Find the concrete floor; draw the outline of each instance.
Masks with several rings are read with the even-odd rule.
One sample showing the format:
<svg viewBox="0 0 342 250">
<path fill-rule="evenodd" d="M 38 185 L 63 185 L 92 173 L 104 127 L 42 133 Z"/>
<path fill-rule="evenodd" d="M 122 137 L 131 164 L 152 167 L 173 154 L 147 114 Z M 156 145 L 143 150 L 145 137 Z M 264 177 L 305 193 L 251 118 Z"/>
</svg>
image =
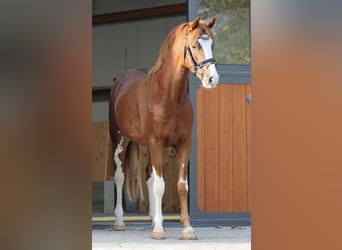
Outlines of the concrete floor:
<svg viewBox="0 0 342 250">
<path fill-rule="evenodd" d="M 127 224 L 127 230 L 121 232 L 112 230 L 111 228 L 107 227 L 99 228 L 93 227 L 92 234 L 92 249 L 104 250 L 123 249 L 170 249 L 174 250 L 178 249 L 185 250 L 191 249 L 202 250 L 251 250 L 251 227 L 194 227 L 198 237 L 198 240 L 193 241 L 179 240 L 182 231 L 181 227 L 171 227 L 165 226 L 166 239 L 162 240 L 154 240 L 150 239 L 151 229 L 149 226 L 143 225 L 131 225 Z"/>
</svg>

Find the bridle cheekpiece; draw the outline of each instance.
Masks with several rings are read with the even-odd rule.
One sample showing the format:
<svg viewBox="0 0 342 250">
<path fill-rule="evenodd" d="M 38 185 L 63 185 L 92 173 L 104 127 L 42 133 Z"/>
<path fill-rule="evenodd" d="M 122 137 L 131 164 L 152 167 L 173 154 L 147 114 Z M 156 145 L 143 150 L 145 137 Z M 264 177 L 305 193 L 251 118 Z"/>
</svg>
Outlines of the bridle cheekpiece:
<svg viewBox="0 0 342 250">
<path fill-rule="evenodd" d="M 196 75 L 198 70 L 203 68 L 203 67 L 207 65 L 214 64 L 216 65 L 216 61 L 214 58 L 210 58 L 205 60 L 198 63 L 196 61 L 189 46 L 188 45 L 188 30 L 187 28 L 185 37 L 184 54 L 184 62 L 186 58 L 186 54 L 188 50 L 190 58 L 190 59 L 194 67 L 194 68 L 192 71 L 196 77 Z M 204 74 L 204 72 L 202 72 L 202 78 Z"/>
</svg>

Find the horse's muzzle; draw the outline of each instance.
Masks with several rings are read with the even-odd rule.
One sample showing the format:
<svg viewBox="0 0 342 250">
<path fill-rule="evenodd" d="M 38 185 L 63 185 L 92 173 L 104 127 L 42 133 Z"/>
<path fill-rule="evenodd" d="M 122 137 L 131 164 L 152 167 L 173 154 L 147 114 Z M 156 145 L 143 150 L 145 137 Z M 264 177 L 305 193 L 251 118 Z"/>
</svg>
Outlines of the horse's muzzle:
<svg viewBox="0 0 342 250">
<path fill-rule="evenodd" d="M 216 66 L 212 64 L 211 66 L 210 64 L 204 75 L 202 81 L 202 86 L 206 88 L 213 88 L 217 86 L 219 82 L 219 76 L 216 70 Z"/>
</svg>

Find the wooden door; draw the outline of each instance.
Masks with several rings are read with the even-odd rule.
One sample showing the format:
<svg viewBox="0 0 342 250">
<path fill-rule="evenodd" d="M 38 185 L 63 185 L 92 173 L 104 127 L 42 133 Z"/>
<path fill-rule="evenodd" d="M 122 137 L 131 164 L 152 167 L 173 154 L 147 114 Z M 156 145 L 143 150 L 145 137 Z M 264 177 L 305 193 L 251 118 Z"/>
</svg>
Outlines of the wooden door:
<svg viewBox="0 0 342 250">
<path fill-rule="evenodd" d="M 250 139 L 251 105 L 247 100 L 251 92 L 251 86 L 244 84 L 220 84 L 218 88 L 208 90 L 201 87 L 197 92 L 197 199 L 198 207 L 204 212 L 246 212 L 250 211 L 250 199 L 249 195 L 250 173 Z"/>
</svg>

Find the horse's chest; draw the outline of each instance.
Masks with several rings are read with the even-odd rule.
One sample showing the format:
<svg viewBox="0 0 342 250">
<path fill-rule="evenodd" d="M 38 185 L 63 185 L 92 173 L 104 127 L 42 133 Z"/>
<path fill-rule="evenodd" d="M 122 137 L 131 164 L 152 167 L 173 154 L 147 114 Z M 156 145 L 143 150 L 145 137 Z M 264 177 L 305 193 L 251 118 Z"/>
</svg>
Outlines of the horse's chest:
<svg viewBox="0 0 342 250">
<path fill-rule="evenodd" d="M 164 123 L 160 123 L 159 126 L 160 124 L 159 128 L 164 135 L 166 136 L 170 136 L 174 135 L 175 131 L 176 133 L 177 128 L 177 124 L 175 119 L 173 119 Z"/>
<path fill-rule="evenodd" d="M 163 140 L 170 143 L 178 139 L 178 130 L 180 129 L 176 117 L 172 117 L 172 118 L 166 120 L 160 121 L 154 121 L 152 127 L 153 125 L 153 130 L 155 133 L 155 135 L 158 139 L 158 137 Z"/>
<path fill-rule="evenodd" d="M 162 140 L 167 144 L 174 144 L 184 137 L 188 137 L 191 132 L 192 111 L 190 102 L 184 102 L 183 105 L 175 107 L 176 106 L 162 106 L 154 105 L 153 108 L 150 108 L 152 117 L 152 130 L 156 138 L 160 138 Z"/>
</svg>

